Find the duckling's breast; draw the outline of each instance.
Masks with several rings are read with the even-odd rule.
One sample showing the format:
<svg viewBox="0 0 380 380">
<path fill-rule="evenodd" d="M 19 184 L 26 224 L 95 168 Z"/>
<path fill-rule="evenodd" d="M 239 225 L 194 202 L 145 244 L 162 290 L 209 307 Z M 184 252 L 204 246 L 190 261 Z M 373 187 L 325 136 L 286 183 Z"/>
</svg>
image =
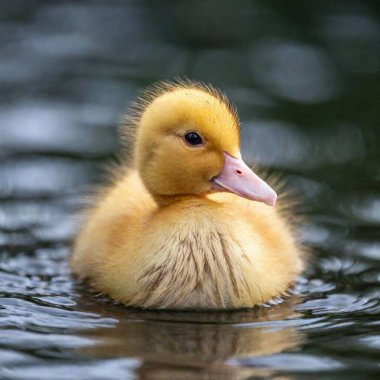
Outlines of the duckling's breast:
<svg viewBox="0 0 380 380">
<path fill-rule="evenodd" d="M 142 285 L 142 290 L 131 300 L 131 304 L 139 304 L 147 307 L 216 308 L 226 308 L 232 305 L 243 293 L 240 269 L 242 260 L 248 260 L 237 243 L 232 240 L 216 223 L 204 215 L 187 211 L 187 218 L 179 218 L 172 222 L 167 221 L 164 227 L 153 231 L 147 233 L 151 238 L 144 248 L 148 256 L 146 260 L 148 264 L 141 274 L 138 280 Z"/>
<path fill-rule="evenodd" d="M 283 284 L 283 290 L 271 273 L 263 273 L 265 245 L 249 224 L 240 218 L 231 219 L 222 207 L 198 204 L 187 207 L 168 209 L 160 213 L 147 228 L 145 236 L 149 236 L 140 246 L 143 252 L 140 275 L 137 280 L 140 285 L 139 289 L 130 300 L 129 304 L 146 307 L 185 308 L 227 308 L 248 307 L 264 302 L 286 290 L 289 284 Z M 275 286 L 268 286 L 268 281 Z"/>
</svg>

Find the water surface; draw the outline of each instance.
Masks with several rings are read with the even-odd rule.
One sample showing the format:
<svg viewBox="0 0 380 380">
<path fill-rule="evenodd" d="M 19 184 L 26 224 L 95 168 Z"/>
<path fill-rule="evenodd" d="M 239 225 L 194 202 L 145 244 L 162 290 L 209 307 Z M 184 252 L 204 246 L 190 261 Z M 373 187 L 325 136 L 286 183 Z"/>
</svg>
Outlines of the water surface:
<svg viewBox="0 0 380 380">
<path fill-rule="evenodd" d="M 380 7 L 369 1 L 321 2 L 292 2 L 291 6 L 275 2 L 251 1 L 150 1 L 24 1 L 6 0 L 0 12 L 0 336 L 0 377 L 4 379 L 204 379 L 377 379 L 380 375 L 380 232 L 380 127 Z M 224 90 L 238 108 L 242 120 L 244 157 L 282 174 L 303 201 L 302 213 L 307 217 L 297 233 L 312 251 L 309 266 L 294 290 L 295 295 L 279 305 L 247 311 L 216 313 L 155 312 L 127 309 L 89 291 L 71 277 L 67 263 L 71 241 L 82 221 L 77 212 L 87 201 L 82 196 L 104 179 L 104 165 L 113 161 L 119 148 L 116 129 L 120 115 L 142 87 L 153 81 L 183 76 L 210 82 Z"/>
</svg>

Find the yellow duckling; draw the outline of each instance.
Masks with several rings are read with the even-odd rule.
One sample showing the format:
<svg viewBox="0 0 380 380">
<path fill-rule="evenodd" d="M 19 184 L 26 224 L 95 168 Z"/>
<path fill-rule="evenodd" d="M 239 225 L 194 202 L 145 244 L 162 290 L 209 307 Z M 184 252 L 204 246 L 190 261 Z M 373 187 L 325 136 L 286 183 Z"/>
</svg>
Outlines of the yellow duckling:
<svg viewBox="0 0 380 380">
<path fill-rule="evenodd" d="M 240 128 L 236 113 L 224 95 L 212 88 L 196 83 L 187 82 L 159 85 L 137 104 L 123 129 L 126 135 L 133 138 L 133 152 L 131 162 L 120 170 L 115 182 L 105 190 L 89 214 L 87 222 L 76 240 L 71 265 L 73 270 L 78 277 L 89 282 L 95 289 L 126 305 L 145 308 L 202 309 L 222 309 L 245 308 L 264 303 L 284 293 L 292 284 L 303 267 L 302 253 L 293 236 L 287 218 L 275 207 L 276 193 L 245 164 L 240 155 Z"/>
</svg>

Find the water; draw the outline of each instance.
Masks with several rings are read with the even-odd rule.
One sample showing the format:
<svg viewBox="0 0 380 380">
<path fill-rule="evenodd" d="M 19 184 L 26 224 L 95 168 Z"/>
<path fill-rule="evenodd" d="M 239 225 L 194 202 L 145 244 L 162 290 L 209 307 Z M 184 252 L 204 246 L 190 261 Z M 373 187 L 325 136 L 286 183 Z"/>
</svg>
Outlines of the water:
<svg viewBox="0 0 380 380">
<path fill-rule="evenodd" d="M 185 1 L 181 2 L 125 1 L 34 1 L 3 0 L 0 18 L 0 329 L 0 378 L 5 379 L 202 379 L 324 379 L 377 379 L 380 375 L 380 232 L 380 128 L 380 6 L 368 1 L 274 3 L 261 1 Z M 280 305 L 255 310 L 220 313 L 147 312 L 124 308 L 94 294 L 71 277 L 67 264 L 71 241 L 82 219 L 77 212 L 86 202 L 83 195 L 104 179 L 104 164 L 112 162 L 118 149 L 116 127 L 121 113 L 141 88 L 155 80 L 186 76 L 210 82 L 222 88 L 238 107 L 243 126 L 243 156 L 283 174 L 302 199 L 306 222 L 297 232 L 311 249 L 309 268 L 296 286 L 295 295 Z"/>
</svg>

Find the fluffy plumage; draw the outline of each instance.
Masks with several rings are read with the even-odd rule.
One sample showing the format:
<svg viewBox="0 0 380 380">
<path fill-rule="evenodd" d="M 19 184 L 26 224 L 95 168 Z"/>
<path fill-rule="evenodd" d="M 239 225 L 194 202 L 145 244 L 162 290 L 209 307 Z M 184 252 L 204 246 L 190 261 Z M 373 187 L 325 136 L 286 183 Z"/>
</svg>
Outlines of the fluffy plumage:
<svg viewBox="0 0 380 380">
<path fill-rule="evenodd" d="M 73 271 L 79 278 L 88 280 L 95 289 L 127 305 L 147 308 L 204 309 L 217 309 L 251 307 L 266 302 L 287 290 L 303 267 L 302 252 L 293 236 L 289 220 L 280 210 L 279 206 L 272 207 L 225 192 L 216 192 L 212 182 L 223 170 L 225 164 L 224 153 L 234 157 L 240 157 L 240 127 L 236 112 L 224 95 L 211 87 L 189 82 L 157 85 L 134 106 L 122 129 L 123 140 L 132 143 L 131 156 L 127 164 L 120 168 L 117 178 L 98 198 L 88 215 L 86 223 L 76 240 L 71 263 Z M 188 146 L 183 138 L 188 131 L 195 131 L 202 136 L 204 143 L 201 147 Z"/>
</svg>

